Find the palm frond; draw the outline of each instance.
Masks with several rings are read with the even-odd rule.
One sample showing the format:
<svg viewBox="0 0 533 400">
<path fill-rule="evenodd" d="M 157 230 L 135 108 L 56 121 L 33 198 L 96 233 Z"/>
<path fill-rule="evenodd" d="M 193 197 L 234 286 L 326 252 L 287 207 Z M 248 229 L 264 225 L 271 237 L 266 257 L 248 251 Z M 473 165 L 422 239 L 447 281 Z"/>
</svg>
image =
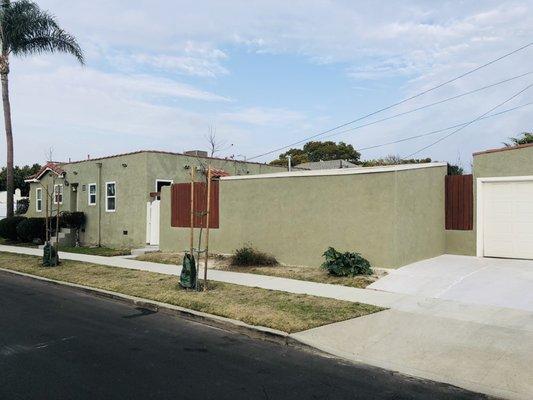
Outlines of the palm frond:
<svg viewBox="0 0 533 400">
<path fill-rule="evenodd" d="M 82 50 L 74 37 L 60 28 L 54 16 L 47 12 L 40 9 L 38 5 L 28 0 L 19 0 L 3 8 L 1 19 L 3 37 L 2 38 L 2 44 L 5 49 L 15 55 L 28 55 L 49 52 L 64 52 L 73 55 L 82 65 L 84 62 L 84 58 Z"/>
</svg>

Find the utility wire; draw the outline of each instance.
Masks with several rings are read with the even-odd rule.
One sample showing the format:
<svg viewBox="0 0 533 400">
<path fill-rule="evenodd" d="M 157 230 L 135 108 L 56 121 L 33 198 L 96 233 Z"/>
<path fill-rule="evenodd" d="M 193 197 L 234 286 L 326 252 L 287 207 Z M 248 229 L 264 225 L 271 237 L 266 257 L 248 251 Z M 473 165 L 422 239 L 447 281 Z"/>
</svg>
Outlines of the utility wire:
<svg viewBox="0 0 533 400">
<path fill-rule="evenodd" d="M 491 84 L 466 92 L 441 100 L 400 113 L 374 121 L 364 124 L 349 128 L 338 132 L 334 132 L 328 135 L 324 136 L 324 138 L 327 138 L 339 135 L 344 133 L 353 131 L 392 119 L 425 109 L 462 97 L 478 92 L 509 82 L 513 80 L 518 79 L 533 73 L 533 70 L 525 73 Z"/>
<path fill-rule="evenodd" d="M 428 145 L 427 145 L 412 153 L 402 158 L 409 158 L 435 145 L 449 137 L 457 133 L 486 116 L 488 114 L 515 98 L 526 91 L 533 86 L 533 84 L 530 84 L 501 103 L 500 103 L 486 112 L 450 133 L 442 137 Z"/>
<path fill-rule="evenodd" d="M 394 144 L 416 139 L 422 137 L 433 135 L 453 129 L 459 127 L 461 127 L 468 124 L 468 122 L 464 122 L 459 124 L 428 132 L 421 134 L 415 135 L 392 141 L 366 147 L 359 148 L 356 150 L 361 151 L 382 147 L 389 145 Z M 533 105 L 533 102 L 529 102 L 512 108 L 501 111 L 497 113 L 491 114 L 479 119 L 478 122 L 482 120 L 491 118 L 528 106 Z"/>
<path fill-rule="evenodd" d="M 514 50 L 488 62 L 479 66 L 460 75 L 416 94 L 400 101 L 392 104 L 353 120 L 336 126 L 332 128 L 287 145 L 250 158 L 247 160 L 252 160 L 263 156 L 278 152 L 287 148 L 300 144 L 309 140 L 326 134 L 377 114 L 395 107 L 409 101 L 449 84 L 497 62 L 503 59 L 521 51 L 533 45 L 533 41 Z"/>
</svg>

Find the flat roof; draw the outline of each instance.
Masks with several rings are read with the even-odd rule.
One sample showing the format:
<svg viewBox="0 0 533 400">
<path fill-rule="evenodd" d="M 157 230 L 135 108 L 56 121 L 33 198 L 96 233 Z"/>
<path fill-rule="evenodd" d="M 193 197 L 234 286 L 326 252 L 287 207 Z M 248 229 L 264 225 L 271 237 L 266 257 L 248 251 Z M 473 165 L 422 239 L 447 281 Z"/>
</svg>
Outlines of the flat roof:
<svg viewBox="0 0 533 400">
<path fill-rule="evenodd" d="M 473 153 L 473 156 L 492 153 L 519 149 L 533 146 L 533 143 L 527 143 L 529 144 L 525 144 L 509 147 L 505 147 L 487 150 Z"/>
<path fill-rule="evenodd" d="M 219 179 L 223 180 L 261 179 L 276 178 L 306 177 L 315 176 L 328 176 L 349 175 L 364 174 L 379 173 L 410 170 L 438 167 L 446 167 L 448 163 L 436 162 L 430 162 L 432 163 L 409 164 L 405 164 L 385 166 L 368 167 L 319 170 L 293 171 L 289 172 L 281 172 L 253 175 L 243 175 L 223 177 Z"/>
</svg>

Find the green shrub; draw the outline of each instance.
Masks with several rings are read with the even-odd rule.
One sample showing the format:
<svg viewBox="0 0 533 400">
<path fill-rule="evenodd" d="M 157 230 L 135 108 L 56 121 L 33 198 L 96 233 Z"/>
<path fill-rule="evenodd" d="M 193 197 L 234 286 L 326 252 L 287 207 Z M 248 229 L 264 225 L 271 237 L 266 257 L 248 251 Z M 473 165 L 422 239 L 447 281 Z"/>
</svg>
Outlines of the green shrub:
<svg viewBox="0 0 533 400">
<path fill-rule="evenodd" d="M 45 218 L 27 218 L 19 223 L 16 229 L 19 237 L 22 241 L 27 242 L 32 242 L 36 239 L 40 239 L 43 243 L 45 240 L 46 229 Z"/>
<path fill-rule="evenodd" d="M 323 254 L 326 260 L 321 267 L 326 270 L 327 270 L 330 275 L 341 276 L 370 275 L 373 273 L 370 263 L 358 253 L 350 252 L 341 253 L 330 246 Z"/>
<path fill-rule="evenodd" d="M 24 198 L 17 201 L 16 206 L 15 214 L 17 215 L 21 215 L 25 214 L 28 210 L 29 206 L 29 199 L 25 198 Z"/>
<path fill-rule="evenodd" d="M 0 221 L 0 237 L 13 241 L 18 241 L 19 239 L 17 232 L 17 228 L 18 224 L 27 218 L 20 216 L 14 216 L 12 217 L 7 217 L 1 220 Z"/>
<path fill-rule="evenodd" d="M 72 212 L 64 211 L 60 213 L 60 226 L 62 227 L 74 229 L 79 229 L 83 227 L 85 223 L 86 217 L 83 212 Z"/>
<path fill-rule="evenodd" d="M 238 266 L 268 266 L 277 265 L 278 261 L 273 256 L 263 252 L 257 250 L 250 245 L 244 245 L 244 246 L 236 250 L 234 254 L 231 258 L 231 265 Z"/>
</svg>

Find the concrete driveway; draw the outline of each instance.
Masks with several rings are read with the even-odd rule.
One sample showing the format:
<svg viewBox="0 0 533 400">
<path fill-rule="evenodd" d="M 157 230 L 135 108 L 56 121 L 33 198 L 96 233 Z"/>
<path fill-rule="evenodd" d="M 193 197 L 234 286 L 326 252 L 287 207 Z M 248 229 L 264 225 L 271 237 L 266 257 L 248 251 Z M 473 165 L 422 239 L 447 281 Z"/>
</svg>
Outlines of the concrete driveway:
<svg viewBox="0 0 533 400">
<path fill-rule="evenodd" d="M 434 258 L 417 262 L 393 271 L 388 275 L 368 287 L 370 289 L 427 297 L 459 301 L 465 303 L 503 307 L 529 311 L 533 311 L 533 260 L 523 260 L 488 258 L 479 258 L 466 256 L 448 255 L 444 255 Z"/>
</svg>

